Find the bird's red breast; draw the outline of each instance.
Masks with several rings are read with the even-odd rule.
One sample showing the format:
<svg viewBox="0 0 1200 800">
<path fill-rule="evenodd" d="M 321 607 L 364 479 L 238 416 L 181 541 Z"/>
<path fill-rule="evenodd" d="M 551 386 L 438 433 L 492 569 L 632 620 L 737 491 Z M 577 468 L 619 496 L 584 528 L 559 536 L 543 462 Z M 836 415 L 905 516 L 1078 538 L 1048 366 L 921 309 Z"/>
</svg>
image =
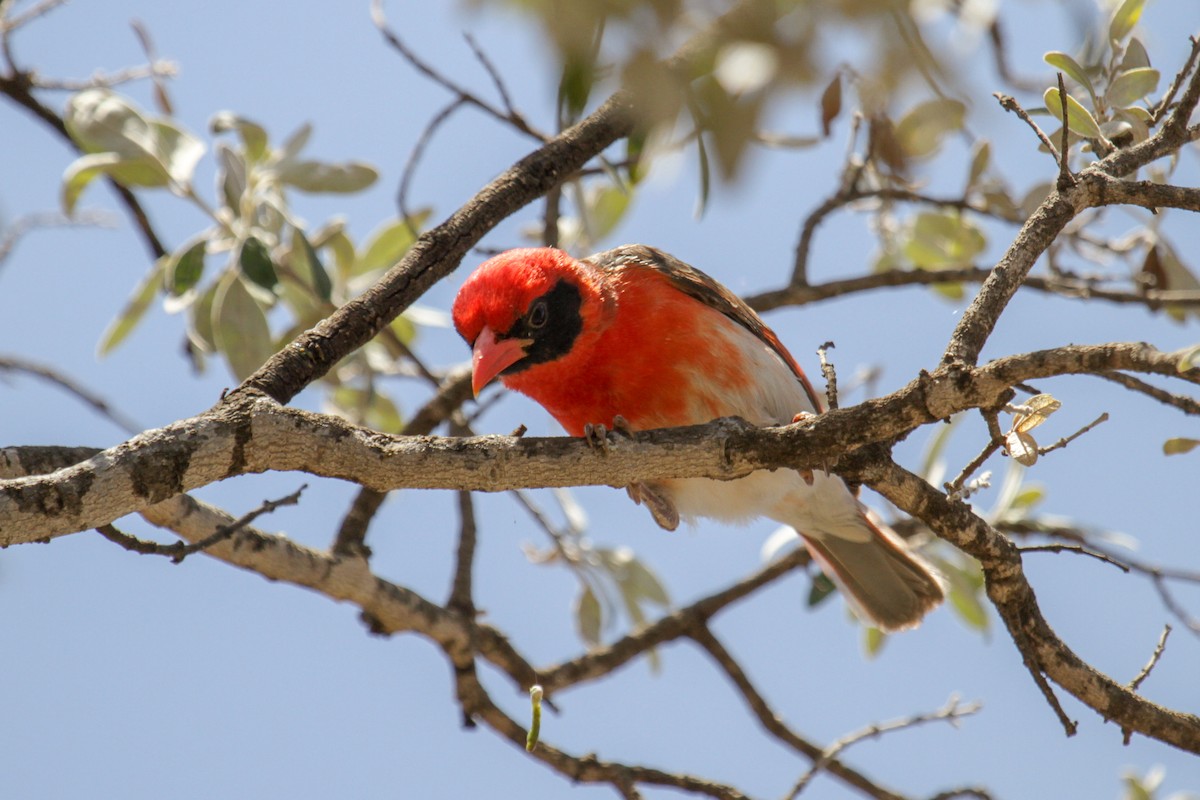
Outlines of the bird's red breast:
<svg viewBox="0 0 1200 800">
<path fill-rule="evenodd" d="M 579 262 L 561 251 L 545 248 L 508 251 L 487 261 L 466 281 L 454 305 L 455 326 L 469 343 L 477 345 L 481 335 L 496 342 L 486 349 L 488 357 L 505 348 L 498 372 L 505 385 L 538 401 L 573 435 L 580 435 L 586 423 L 610 425 L 618 413 L 635 429 L 702 423 L 721 416 L 739 415 L 760 423 L 789 421 L 796 412 L 814 410 L 809 387 L 795 363 L 756 315 L 709 277 L 649 248 L 626 247 Z M 783 385 L 787 411 L 769 408 L 776 398 L 761 396 L 763 382 Z M 527 356 L 504 363 L 524 347 Z M 536 326 L 544 312 L 550 316 L 544 326 Z M 560 339 L 547 345 L 541 339 L 553 335 Z M 696 294 L 707 291 L 713 296 L 702 299 Z M 477 366 L 482 348 L 476 346 Z"/>
</svg>

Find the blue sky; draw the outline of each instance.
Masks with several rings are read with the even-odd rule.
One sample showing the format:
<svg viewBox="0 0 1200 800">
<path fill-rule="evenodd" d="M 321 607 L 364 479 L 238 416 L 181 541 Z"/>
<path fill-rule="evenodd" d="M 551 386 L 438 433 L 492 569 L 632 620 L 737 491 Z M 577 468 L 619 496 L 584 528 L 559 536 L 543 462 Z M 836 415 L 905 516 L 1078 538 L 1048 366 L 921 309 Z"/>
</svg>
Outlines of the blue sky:
<svg viewBox="0 0 1200 800">
<path fill-rule="evenodd" d="M 0 768 L 7 796 L 37 798 L 362 797 L 602 797 L 612 790 L 573 786 L 485 730 L 462 730 L 446 661 L 422 639 L 369 637 L 352 609 L 197 556 L 179 565 L 122 551 L 92 532 L 0 555 L 0 638 L 4 646 Z M 1139 738 L 1123 748 L 1119 731 L 1061 693 L 1081 733 L 1067 741 L 1002 630 L 983 638 L 943 610 L 868 661 L 839 601 L 806 611 L 807 582 L 797 575 L 722 615 L 714 627 L 786 720 L 810 739 L 825 743 L 870 723 L 938 708 L 953 694 L 985 705 L 956 729 L 939 724 L 852 749 L 847 760 L 884 785 L 919 797 L 954 785 L 981 784 L 1006 798 L 1116 797 L 1122 770 L 1165 765 L 1167 790 L 1200 790 L 1196 759 Z M 258 119 L 277 139 L 306 121 L 314 123 L 313 156 L 371 161 L 383 177 L 361 196 L 304 198 L 298 211 L 312 223 L 341 213 L 358 239 L 395 213 L 394 193 L 409 150 L 447 95 L 416 74 L 382 43 L 362 3 L 165 3 L 77 0 L 14 38 L 16 56 L 46 75 L 77 78 L 139 61 L 129 19 L 142 19 L 163 55 L 182 65 L 171 89 L 181 122 L 198 132 L 223 108 Z M 32 232 L 0 267 L 0 350 L 49 363 L 104 395 L 144 426 L 162 425 L 209 407 L 232 381 L 219 365 L 197 378 L 181 355 L 182 319 L 157 309 L 120 350 L 97 361 L 95 342 L 149 264 L 143 247 L 103 187 L 85 194 L 83 207 L 114 209 L 117 228 Z M 726 780 L 757 796 L 780 796 L 808 766 L 768 740 L 702 652 L 672 644 L 657 676 L 642 662 L 556 699 L 563 713 L 545 718 L 543 736 L 563 748 Z M 1164 438 L 1198 434 L 1194 422 L 1096 380 L 1076 377 L 1045 386 L 1065 403 L 1046 435 L 1067 435 L 1107 410 L 1113 420 L 1040 464 L 1027 477 L 1048 488 L 1047 510 L 1136 537 L 1144 559 L 1196 569 L 1195 459 L 1162 457 Z M 746 294 L 783 285 L 802 217 L 831 191 L 847 133 L 844 118 L 823 150 L 757 154 L 742 184 L 717 190 L 705 216 L 696 218 L 696 170 L 690 157 L 656 171 L 609 244 L 638 241 L 662 247 Z M 879 391 L 890 391 L 936 363 L 962 306 L 912 288 L 771 313 L 767 320 L 813 375 L 815 346 L 832 338 L 842 379 L 862 365 L 882 365 Z M 1051 624 L 1081 656 L 1116 679 L 1129 680 L 1146 661 L 1168 616 L 1148 582 L 1089 559 L 1047 554 L 1027 558 L 1029 576 Z M 529 564 L 520 544 L 544 542 L 519 507 L 504 495 L 483 497 L 477 604 L 538 664 L 554 663 L 579 652 L 569 607 L 577 585 L 567 570 Z M 446 4 L 392 3 L 388 13 L 401 34 L 448 74 L 486 94 L 491 85 L 459 34 L 469 30 L 496 63 L 520 107 L 548 129 L 554 89 L 550 53 L 521 17 Z M 679 604 L 705 595 L 756 569 L 770 523 L 738 529 L 708 523 L 667 535 L 616 491 L 578 490 L 597 542 L 630 545 L 659 572 Z M 1146 340 L 1167 351 L 1197 342 L 1200 331 L 1136 309 L 1020 294 L 984 353 L 988 357 L 1075 342 Z M 446 492 L 398 492 L 389 500 L 370 537 L 378 573 L 435 599 L 446 595 L 452 558 L 455 498 Z M 442 218 L 531 145 L 469 111 L 458 116 L 427 153 L 410 195 Z M 0 108 L 0 212 L 5 220 L 57 207 L 60 176 L 73 155 L 28 116 L 4 103 Z M 61 393 L 26 377 L 0 380 L 0 443 L 111 446 L 125 434 Z M 326 546 L 354 489 L 290 473 L 229 480 L 197 494 L 238 514 L 309 482 L 302 504 L 260 522 L 312 546 Z M 1054 175 L 1026 128 L 994 105 L 995 76 L 983 68 L 969 74 L 976 130 L 993 138 L 996 162 L 1015 187 Z M 1025 74 L 1043 74 L 1042 52 L 1075 47 L 1074 16 L 1018 2 L 1013 60 Z M 1200 641 L 1177 625 L 1166 655 L 1143 689 L 1148 696 L 1176 709 L 1197 710 Z M 822 225 L 813 254 L 813 280 L 863 273 L 872 251 L 863 219 L 843 213 Z M 1150 0 L 1145 16 L 1147 46 L 1164 74 L 1174 74 L 1200 18 L 1191 0 Z M 558 432 L 541 408 L 511 396 L 479 420 L 480 431 L 505 432 L 524 422 L 535 435 Z M 177 245 L 205 224 L 195 211 L 163 193 L 144 198 L 164 239 Z M 446 367 L 467 357 L 452 331 L 426 330 L 418 346 L 431 363 Z M 1195 222 L 1175 214 L 1166 227 L 1181 254 L 1200 252 Z M 486 676 L 498 703 L 523 720 L 528 702 L 497 676 Z M 803 133 L 813 129 L 812 99 L 801 98 L 777 120 Z M 935 190 L 960 187 L 966 164 L 953 158 L 928 176 Z M 954 469 L 982 444 L 974 425 L 963 427 L 950 451 Z M 483 244 L 513 246 L 532 211 L 505 224 Z M 465 268 L 428 294 L 421 303 L 446 310 Z M 855 797 L 835 780 L 819 778 L 809 797 Z M 896 451 L 915 466 L 928 434 L 923 431 Z M 1185 154 L 1181 181 L 1196 185 L 1195 149 Z M 1145 215 L 1119 212 L 1114 229 L 1132 229 Z M 986 254 L 993 261 L 1007 242 L 998 228 Z M 396 389 L 414 405 L 421 390 L 402 383 Z M 124 520 L 123 529 L 150 535 L 140 520 Z M 1200 591 L 1179 593 L 1200 608 Z M 145 85 L 130 92 L 148 106 Z"/>
</svg>

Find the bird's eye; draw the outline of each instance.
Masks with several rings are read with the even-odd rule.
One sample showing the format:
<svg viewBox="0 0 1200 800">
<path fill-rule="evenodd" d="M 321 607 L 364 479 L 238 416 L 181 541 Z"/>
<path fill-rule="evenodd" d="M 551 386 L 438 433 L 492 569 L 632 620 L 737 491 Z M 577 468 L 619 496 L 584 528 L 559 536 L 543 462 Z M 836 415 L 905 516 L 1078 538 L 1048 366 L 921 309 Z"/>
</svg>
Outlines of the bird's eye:
<svg viewBox="0 0 1200 800">
<path fill-rule="evenodd" d="M 548 309 L 547 305 L 544 301 L 538 300 L 532 307 L 528 315 L 528 324 L 531 329 L 540 329 L 548 322 Z"/>
</svg>

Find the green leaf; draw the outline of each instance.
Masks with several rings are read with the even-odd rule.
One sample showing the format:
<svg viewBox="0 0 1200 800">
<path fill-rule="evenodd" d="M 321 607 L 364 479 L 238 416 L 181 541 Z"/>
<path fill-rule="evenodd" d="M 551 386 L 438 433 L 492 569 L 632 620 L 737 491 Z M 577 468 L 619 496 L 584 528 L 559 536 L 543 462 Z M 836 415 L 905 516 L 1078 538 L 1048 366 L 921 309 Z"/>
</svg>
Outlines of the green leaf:
<svg viewBox="0 0 1200 800">
<path fill-rule="evenodd" d="M 1113 106 L 1122 107 L 1130 105 L 1147 96 L 1156 90 L 1160 79 L 1160 71 L 1146 67 L 1127 70 L 1118 75 L 1109 86 L 1105 93 L 1106 102 Z"/>
<path fill-rule="evenodd" d="M 1097 139 L 1102 137 L 1099 127 L 1091 113 L 1086 109 L 1072 96 L 1068 94 L 1066 98 L 1066 105 L 1068 123 L 1072 131 L 1086 138 Z M 1050 87 L 1044 93 L 1044 102 L 1052 117 L 1061 121 L 1063 112 L 1063 104 L 1057 87 Z"/>
<path fill-rule="evenodd" d="M 163 277 L 169 257 L 164 256 L 156 260 L 154 265 L 137 286 L 127 304 L 110 324 L 102 336 L 98 346 L 98 356 L 104 357 L 117 347 L 133 330 L 149 308 L 162 285 Z"/>
<path fill-rule="evenodd" d="M 577 629 L 579 635 L 583 641 L 589 645 L 594 646 L 599 645 L 602 619 L 602 610 L 600 604 L 591 588 L 585 585 L 577 599 L 575 612 Z"/>
<path fill-rule="evenodd" d="M 671 604 L 666 591 L 658 576 L 639 559 L 635 557 L 626 564 L 626 583 L 635 591 L 637 596 L 662 607 L 667 607 Z"/>
<path fill-rule="evenodd" d="M 390 398 L 373 389 L 364 389 L 347 386 L 341 386 L 334 390 L 329 398 L 331 410 L 351 422 L 369 427 L 384 433 L 399 433 L 403 426 L 403 420 L 398 408 Z"/>
<path fill-rule="evenodd" d="M 565 112 L 564 117 L 569 120 L 574 120 L 580 117 L 586 106 L 595 78 L 595 65 L 591 58 L 572 54 L 565 59 L 558 87 L 558 101 L 560 112 Z"/>
<path fill-rule="evenodd" d="M 1067 54 L 1059 51 L 1050 51 L 1043 56 L 1045 62 L 1088 91 L 1092 98 L 1097 97 L 1086 71 L 1074 58 Z"/>
<path fill-rule="evenodd" d="M 222 278 L 213 301 L 213 331 L 217 349 L 224 354 L 232 373 L 237 380 L 242 381 L 256 370 L 272 356 L 275 350 L 264 311 L 255 300 L 237 272 L 231 270 Z"/>
<path fill-rule="evenodd" d="M 228 111 L 220 111 L 212 117 L 209 124 L 211 132 L 215 134 L 232 131 L 237 131 L 243 143 L 243 151 L 247 160 L 252 161 L 259 161 L 267 151 L 268 137 L 264 128 L 257 123 Z"/>
<path fill-rule="evenodd" d="M 967 587 L 956 581 L 953 581 L 948 597 L 951 606 L 960 618 L 971 628 L 984 632 L 989 631 L 990 621 L 986 608 L 981 600 L 980 593 L 977 589 Z"/>
<path fill-rule="evenodd" d="M 1163 445 L 1163 451 L 1165 455 L 1176 455 L 1188 453 L 1193 449 L 1200 445 L 1200 440 L 1181 437 L 1175 437 L 1165 441 Z"/>
<path fill-rule="evenodd" d="M 378 171 L 372 166 L 361 162 L 329 163 L 314 161 L 289 161 L 281 163 L 278 173 L 280 181 L 295 188 L 300 191 L 312 193 L 354 193 L 367 188 L 378 179 Z"/>
<path fill-rule="evenodd" d="M 293 257 L 297 259 L 297 272 L 303 276 L 311 279 L 311 285 L 322 301 L 330 302 L 332 293 L 332 282 L 316 251 L 302 231 L 298 228 L 293 227 L 292 246 Z"/>
<path fill-rule="evenodd" d="M 361 275 L 379 269 L 391 268 L 407 252 L 415 241 L 414 231 L 418 234 L 432 212 L 427 208 L 414 213 L 407 219 L 398 219 L 379 228 L 370 235 L 364 244 L 355 262 L 352 275 Z"/>
<path fill-rule="evenodd" d="M 1113 42 L 1120 42 L 1130 33 L 1140 18 L 1144 5 L 1145 0 L 1125 0 L 1115 12 L 1109 26 L 1109 39 Z"/>
<path fill-rule="evenodd" d="M 941 98 L 921 103 L 908 112 L 895 125 L 895 137 L 907 158 L 918 159 L 931 155 L 938 150 L 945 135 L 963 127 L 966 109 L 964 104 L 956 100 Z"/>
<path fill-rule="evenodd" d="M 1136 36 L 1130 39 L 1118 69 L 1121 73 L 1122 72 L 1137 68 L 1150 67 L 1151 63 L 1147 52 L 1143 44 Z"/>
<path fill-rule="evenodd" d="M 73 215 L 78 199 L 85 188 L 96 178 L 103 174 L 111 173 L 117 165 L 121 163 L 121 156 L 111 152 L 85 154 L 67 166 L 62 179 L 61 202 L 63 213 L 69 217 Z"/>
<path fill-rule="evenodd" d="M 190 182 L 196 166 L 205 149 L 203 143 L 170 120 L 149 120 L 132 103 L 108 89 L 88 89 L 69 99 L 63 121 L 72 139 L 87 153 L 116 153 L 120 164 L 109 171 L 111 175 L 123 184 L 155 187 L 166 185 L 169 178 L 182 185 Z"/>
<path fill-rule="evenodd" d="M 818 606 L 830 597 L 836 592 L 836 587 L 830 578 L 822 572 L 815 575 L 812 579 L 807 600 L 807 606 L 813 608 Z"/>
<path fill-rule="evenodd" d="M 865 627 L 863 635 L 863 643 L 865 655 L 869 658 L 873 658 L 878 655 L 886 641 L 887 635 L 876 627 Z"/>
<path fill-rule="evenodd" d="M 207 242 L 206 238 L 201 238 L 189 245 L 185 245 L 170 256 L 166 273 L 166 289 L 173 296 L 178 297 L 194 287 L 199 281 L 204 271 Z"/>
<path fill-rule="evenodd" d="M 1180 372 L 1185 372 L 1196 367 L 1200 367 L 1200 345 L 1195 345 L 1180 351 L 1176 369 Z"/>
<path fill-rule="evenodd" d="M 206 150 L 205 145 L 193 135 L 169 121 L 152 121 L 151 126 L 154 136 L 154 154 L 157 160 L 175 182 L 181 186 L 187 186 L 191 184 L 196 166 Z"/>
<path fill-rule="evenodd" d="M 278 154 L 279 161 L 285 161 L 294 160 L 297 155 L 303 150 L 312 134 L 312 127 L 310 123 L 304 123 L 285 140 Z"/>
<path fill-rule="evenodd" d="M 88 153 L 108 152 L 117 153 L 127 158 L 150 156 L 154 153 L 154 134 L 150 123 L 134 105 L 110 89 L 95 88 L 80 92 L 69 99 L 64 115 L 64 124 L 73 141 Z"/>
<path fill-rule="evenodd" d="M 273 290 L 279 280 L 268 249 L 264 243 L 254 236 L 250 236 L 243 242 L 239 251 L 238 260 L 239 267 L 245 276 L 258 285 L 269 290 Z"/>
<path fill-rule="evenodd" d="M 588 217 L 590 224 L 590 231 L 594 240 L 599 241 L 610 235 L 623 217 L 630 204 L 631 196 L 628 192 L 617 186 L 607 185 L 592 193 L 589 199 Z"/>
<path fill-rule="evenodd" d="M 223 204 L 235 218 L 242 215 L 242 199 L 247 190 L 247 165 L 244 157 L 227 143 L 219 140 L 213 147 L 219 167 L 216 180 Z"/>
<path fill-rule="evenodd" d="M 903 254 L 916 268 L 930 270 L 970 266 L 986 246 L 986 240 L 980 228 L 969 220 L 956 212 L 923 212 L 917 215 L 908 235 L 901 248 Z"/>
<path fill-rule="evenodd" d="M 966 184 L 966 190 L 969 191 L 977 185 L 990 163 L 991 151 L 990 143 L 986 140 L 979 140 L 974 147 L 973 154 Z"/>
<path fill-rule="evenodd" d="M 213 322 L 213 315 L 212 311 L 216 294 L 219 287 L 219 282 L 213 282 L 190 307 L 189 324 L 187 335 L 193 346 L 202 352 L 210 354 L 217 352 Z"/>
</svg>

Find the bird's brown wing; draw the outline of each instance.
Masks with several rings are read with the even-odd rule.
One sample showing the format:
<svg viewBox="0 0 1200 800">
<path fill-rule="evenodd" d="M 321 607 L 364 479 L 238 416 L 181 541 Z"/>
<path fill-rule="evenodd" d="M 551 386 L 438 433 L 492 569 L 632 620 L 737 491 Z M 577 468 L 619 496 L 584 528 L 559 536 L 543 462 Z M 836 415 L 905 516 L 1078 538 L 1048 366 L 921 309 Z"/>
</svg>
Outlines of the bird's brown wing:
<svg viewBox="0 0 1200 800">
<path fill-rule="evenodd" d="M 747 304 L 712 277 L 660 250 L 643 245 L 624 245 L 589 257 L 583 261 L 603 271 L 617 271 L 627 269 L 649 269 L 665 276 L 683 293 L 718 311 L 750 331 L 780 357 L 800 382 L 814 409 L 823 410 L 823 404 L 800 367 L 775 334 Z"/>
</svg>

